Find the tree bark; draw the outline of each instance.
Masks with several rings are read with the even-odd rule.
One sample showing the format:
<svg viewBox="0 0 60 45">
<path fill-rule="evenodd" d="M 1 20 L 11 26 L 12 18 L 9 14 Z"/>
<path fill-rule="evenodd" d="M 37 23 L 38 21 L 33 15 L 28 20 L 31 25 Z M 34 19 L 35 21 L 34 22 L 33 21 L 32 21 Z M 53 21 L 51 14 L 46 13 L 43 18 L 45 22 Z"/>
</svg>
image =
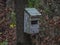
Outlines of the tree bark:
<svg viewBox="0 0 60 45">
<path fill-rule="evenodd" d="M 17 45 L 23 45 L 24 43 L 24 0 L 15 0 L 15 6 L 16 18 L 16 24 L 17 30 L 16 28 L 17 38 Z"/>
</svg>

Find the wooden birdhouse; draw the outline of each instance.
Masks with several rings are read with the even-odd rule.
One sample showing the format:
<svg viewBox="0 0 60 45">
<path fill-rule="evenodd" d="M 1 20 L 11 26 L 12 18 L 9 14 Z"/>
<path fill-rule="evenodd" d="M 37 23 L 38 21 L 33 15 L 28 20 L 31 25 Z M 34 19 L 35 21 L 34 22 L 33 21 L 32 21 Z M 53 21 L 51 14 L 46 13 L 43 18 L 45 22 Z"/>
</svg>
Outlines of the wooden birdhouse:
<svg viewBox="0 0 60 45">
<path fill-rule="evenodd" d="M 24 15 L 24 32 L 30 34 L 40 33 L 39 32 L 39 21 L 41 14 L 37 9 L 33 8 L 25 8 Z"/>
</svg>

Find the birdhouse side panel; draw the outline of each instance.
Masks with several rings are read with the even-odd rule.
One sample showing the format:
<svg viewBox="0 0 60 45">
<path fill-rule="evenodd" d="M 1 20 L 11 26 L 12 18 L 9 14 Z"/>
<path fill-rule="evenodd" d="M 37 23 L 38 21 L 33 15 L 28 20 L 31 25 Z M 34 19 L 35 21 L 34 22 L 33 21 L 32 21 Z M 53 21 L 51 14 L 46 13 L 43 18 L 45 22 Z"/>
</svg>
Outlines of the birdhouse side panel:
<svg viewBox="0 0 60 45">
<path fill-rule="evenodd" d="M 29 33 L 30 32 L 30 28 L 29 25 L 30 27 L 29 20 L 29 16 L 27 12 L 24 12 L 24 31 L 25 33 Z"/>
</svg>

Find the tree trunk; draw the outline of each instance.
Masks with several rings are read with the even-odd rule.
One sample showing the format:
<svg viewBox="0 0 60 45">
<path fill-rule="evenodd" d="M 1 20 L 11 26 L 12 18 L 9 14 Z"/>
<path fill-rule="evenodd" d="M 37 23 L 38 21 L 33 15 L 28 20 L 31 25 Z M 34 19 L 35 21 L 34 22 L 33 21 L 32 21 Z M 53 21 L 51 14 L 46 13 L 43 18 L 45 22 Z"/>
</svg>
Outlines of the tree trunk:
<svg viewBox="0 0 60 45">
<path fill-rule="evenodd" d="M 17 38 L 17 45 L 23 45 L 24 43 L 24 0 L 15 0 L 15 6 L 16 18 L 16 24 L 17 30 L 16 28 Z"/>
</svg>

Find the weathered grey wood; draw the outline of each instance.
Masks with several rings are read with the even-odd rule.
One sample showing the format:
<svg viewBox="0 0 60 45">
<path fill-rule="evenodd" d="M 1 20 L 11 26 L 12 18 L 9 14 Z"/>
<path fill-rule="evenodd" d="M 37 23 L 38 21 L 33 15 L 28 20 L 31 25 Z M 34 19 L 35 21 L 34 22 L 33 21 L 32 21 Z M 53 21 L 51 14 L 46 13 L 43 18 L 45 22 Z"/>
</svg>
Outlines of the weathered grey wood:
<svg viewBox="0 0 60 45">
<path fill-rule="evenodd" d="M 39 21 L 41 14 L 36 8 L 25 8 L 24 15 L 24 32 L 30 34 L 32 34 L 39 33 Z M 30 23 L 34 22 L 35 20 L 35 25 L 34 23 L 32 24 Z M 34 19 L 34 17 L 35 17 L 35 18 Z"/>
</svg>

